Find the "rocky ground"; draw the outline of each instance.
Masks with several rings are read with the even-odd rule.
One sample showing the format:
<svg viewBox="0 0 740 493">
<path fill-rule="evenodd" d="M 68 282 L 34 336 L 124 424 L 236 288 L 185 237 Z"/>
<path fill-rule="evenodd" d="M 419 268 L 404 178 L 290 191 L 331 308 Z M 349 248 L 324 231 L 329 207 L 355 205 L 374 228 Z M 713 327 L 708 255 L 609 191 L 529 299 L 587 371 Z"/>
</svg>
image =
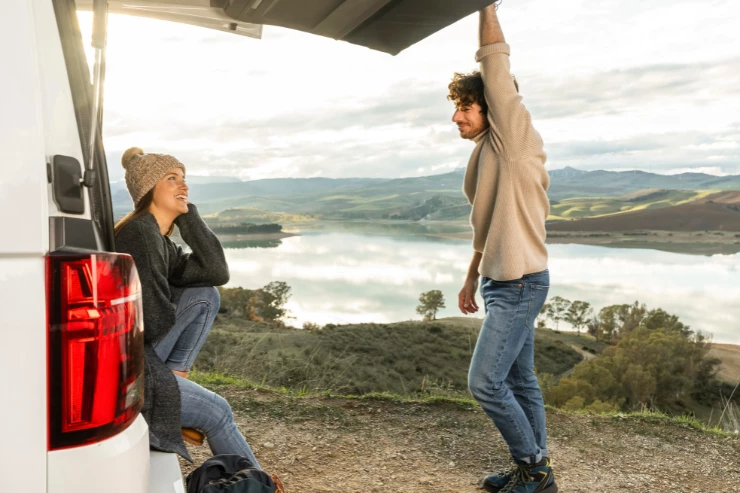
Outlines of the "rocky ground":
<svg viewBox="0 0 740 493">
<path fill-rule="evenodd" d="M 325 398 L 297 398 L 264 391 L 221 388 L 219 392 L 231 402 L 238 424 L 265 470 L 279 473 L 289 493 L 338 492 L 398 492 L 411 493 L 444 492 L 457 493 L 478 491 L 476 485 L 482 475 L 507 467 L 507 450 L 497 431 L 478 407 L 464 403 L 421 403 Z M 627 417 L 577 415 L 558 411 L 548 411 L 549 444 L 561 492 L 730 493 L 740 492 L 740 438 L 712 435 L 660 419 L 650 420 Z M 205 446 L 191 449 L 196 465 L 210 457 L 210 450 Z M 186 475 L 194 467 L 183 461 L 183 471 Z"/>
</svg>

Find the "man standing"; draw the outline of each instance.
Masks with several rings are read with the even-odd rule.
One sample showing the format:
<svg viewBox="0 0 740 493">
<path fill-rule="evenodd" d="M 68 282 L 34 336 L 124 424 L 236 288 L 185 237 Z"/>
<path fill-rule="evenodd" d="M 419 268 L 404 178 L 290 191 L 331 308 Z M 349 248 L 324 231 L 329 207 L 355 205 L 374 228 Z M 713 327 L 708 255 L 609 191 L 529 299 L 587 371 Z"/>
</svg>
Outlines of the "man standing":
<svg viewBox="0 0 740 493">
<path fill-rule="evenodd" d="M 454 74 L 448 98 L 457 105 L 453 120 L 458 126 L 462 138 L 474 141 L 476 145 L 465 173 L 464 192 L 472 206 L 470 220 L 473 231 L 473 256 L 464 285 L 459 294 L 459 308 L 465 314 L 476 313 L 479 309 L 475 299 L 479 276 L 486 315 L 479 336 L 469 371 L 469 390 L 497 427 L 508 446 L 515 465 L 512 469 L 483 479 L 481 485 L 486 491 L 508 493 L 556 493 L 558 488 L 555 482 L 548 453 L 545 410 L 541 391 L 534 370 L 534 321 L 545 302 L 549 290 L 545 222 L 549 212 L 548 190 L 549 178 L 544 166 L 546 158 L 541 137 L 532 125 L 530 114 L 523 105 L 516 81 L 510 74 L 509 47 L 506 43 L 497 17 L 495 5 L 480 11 L 480 48 L 476 55 L 481 71 L 470 74 Z"/>
</svg>

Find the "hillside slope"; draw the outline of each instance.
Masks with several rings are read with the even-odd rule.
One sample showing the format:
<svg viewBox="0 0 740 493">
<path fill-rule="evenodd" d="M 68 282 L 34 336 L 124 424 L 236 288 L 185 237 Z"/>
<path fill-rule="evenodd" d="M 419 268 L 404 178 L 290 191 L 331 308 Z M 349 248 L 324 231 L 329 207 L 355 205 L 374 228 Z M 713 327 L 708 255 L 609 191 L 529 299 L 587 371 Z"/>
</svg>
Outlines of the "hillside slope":
<svg viewBox="0 0 740 493">
<path fill-rule="evenodd" d="M 220 314 L 195 363 L 202 370 L 215 370 L 261 382 L 274 387 L 324 389 L 354 394 L 386 391 L 398 394 L 410 394 L 426 388 L 439 387 L 455 392 L 467 393 L 467 374 L 481 323 L 480 319 L 458 317 L 441 319 L 433 322 L 411 321 L 388 324 L 357 324 L 326 327 L 317 331 L 275 328 Z M 538 372 L 560 375 L 572 368 L 584 358 L 571 347 L 576 336 L 555 333 L 548 329 L 536 329 L 535 364 Z M 578 342 L 600 352 L 604 345 L 583 336 Z"/>
<path fill-rule="evenodd" d="M 552 202 L 549 220 L 569 220 L 621 214 L 632 212 L 670 207 L 701 200 L 712 194 L 714 191 L 696 191 L 647 189 L 616 197 L 582 197 L 566 199 Z"/>
<path fill-rule="evenodd" d="M 231 386 L 216 386 L 203 382 L 226 397 L 233 407 L 237 424 L 247 438 L 263 468 L 281 476 L 289 493 L 388 493 L 472 493 L 477 491 L 476 482 L 485 474 L 508 467 L 507 447 L 487 416 L 471 401 L 425 403 L 388 400 L 331 398 L 298 398 L 276 393 Z M 549 446 L 560 491 L 570 493 L 614 492 L 625 491 L 640 493 L 734 493 L 740 481 L 739 461 L 740 441 L 737 437 L 718 437 L 683 426 L 678 422 L 655 417 L 591 416 L 548 410 Z M 197 465 L 211 455 L 207 447 L 190 448 Z M 185 475 L 195 467 L 181 460 Z"/>
<path fill-rule="evenodd" d="M 642 210 L 601 217 L 559 222 L 548 223 L 548 231 L 602 231 L 606 232 L 640 230 L 695 231 L 740 231 L 740 192 L 734 191 L 714 194 L 700 200 L 670 207 Z"/>
<path fill-rule="evenodd" d="M 190 197 L 205 215 L 236 207 L 253 207 L 272 212 L 354 218 L 379 218 L 419 205 L 433 196 L 448 196 L 457 200 L 462 199 L 463 168 L 449 173 L 427 176 L 390 179 L 350 178 L 337 179 L 325 178 L 283 178 L 248 181 L 209 182 L 201 177 L 192 177 Z M 740 176 L 718 176 L 696 173 L 668 176 L 636 171 L 621 172 L 595 171 L 589 172 L 568 168 L 550 171 L 551 183 L 548 195 L 551 200 L 558 201 L 575 197 L 615 197 L 645 189 L 682 190 L 740 190 Z M 122 181 L 110 184 L 115 214 L 120 216 L 131 210 L 131 200 Z M 442 215 L 446 218 L 464 216 L 467 212 L 463 205 L 460 209 Z"/>
<path fill-rule="evenodd" d="M 712 344 L 710 349 L 709 356 L 720 359 L 722 362 L 718 376 L 725 381 L 732 384 L 736 384 L 740 383 L 740 345 L 722 344 Z"/>
</svg>

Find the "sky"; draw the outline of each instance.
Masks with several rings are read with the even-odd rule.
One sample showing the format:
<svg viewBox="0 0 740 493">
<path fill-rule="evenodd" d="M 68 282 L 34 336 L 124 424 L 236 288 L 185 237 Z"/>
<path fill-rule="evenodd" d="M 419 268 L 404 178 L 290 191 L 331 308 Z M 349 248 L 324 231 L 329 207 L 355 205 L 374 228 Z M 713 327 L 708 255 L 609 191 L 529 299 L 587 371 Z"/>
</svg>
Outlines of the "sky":
<svg viewBox="0 0 740 493">
<path fill-rule="evenodd" d="M 473 144 L 460 139 L 451 118 L 454 106 L 445 98 L 452 73 L 476 70 L 477 15 L 468 17 L 393 57 L 358 46 L 267 25 L 260 40 L 190 26 L 111 14 L 109 28 L 104 135 L 112 181 L 121 180 L 120 155 L 130 146 L 173 155 L 185 163 L 190 175 L 235 176 L 245 180 L 284 177 L 405 177 L 444 173 L 466 165 Z M 512 51 L 511 60 L 525 102 L 545 142 L 549 170 L 570 166 L 586 170 L 641 170 L 667 174 L 695 171 L 719 175 L 740 173 L 740 45 L 736 36 L 740 18 L 740 2 L 713 0 L 700 3 L 677 0 L 606 0 L 596 3 L 583 0 L 505 0 L 498 13 Z M 91 15 L 79 13 L 83 36 L 89 40 Z"/>
</svg>

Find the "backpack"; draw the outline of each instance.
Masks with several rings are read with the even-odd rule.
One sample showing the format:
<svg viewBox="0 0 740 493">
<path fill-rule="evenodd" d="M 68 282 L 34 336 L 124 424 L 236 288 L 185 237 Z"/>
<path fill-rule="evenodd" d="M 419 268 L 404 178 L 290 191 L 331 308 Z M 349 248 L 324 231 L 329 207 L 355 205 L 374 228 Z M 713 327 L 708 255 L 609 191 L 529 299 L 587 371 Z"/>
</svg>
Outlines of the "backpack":
<svg viewBox="0 0 740 493">
<path fill-rule="evenodd" d="M 189 474 L 186 479 L 187 493 L 276 493 L 276 485 L 270 475 L 254 467 L 250 460 L 243 456 L 222 454 L 213 457 L 207 460 L 200 466 Z"/>
</svg>

